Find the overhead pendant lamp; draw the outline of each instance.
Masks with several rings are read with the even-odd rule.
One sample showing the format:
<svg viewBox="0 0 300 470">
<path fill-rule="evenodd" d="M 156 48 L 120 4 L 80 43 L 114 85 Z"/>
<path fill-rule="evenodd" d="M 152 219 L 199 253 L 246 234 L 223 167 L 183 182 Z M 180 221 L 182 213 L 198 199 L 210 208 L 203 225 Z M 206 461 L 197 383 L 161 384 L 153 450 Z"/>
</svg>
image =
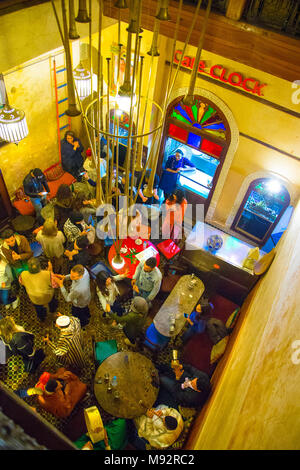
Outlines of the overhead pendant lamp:
<svg viewBox="0 0 300 470">
<path fill-rule="evenodd" d="M 0 138 L 8 142 L 17 144 L 27 136 L 29 132 L 27 126 L 26 119 L 24 111 L 16 109 L 12 107 L 7 103 L 1 111 L 0 118 Z"/>
<path fill-rule="evenodd" d="M 91 95 L 91 85 L 92 87 L 91 75 L 89 71 L 83 67 L 82 63 L 80 62 L 73 72 L 75 83 L 75 85 L 77 89 L 78 94 L 81 100 Z"/>
</svg>

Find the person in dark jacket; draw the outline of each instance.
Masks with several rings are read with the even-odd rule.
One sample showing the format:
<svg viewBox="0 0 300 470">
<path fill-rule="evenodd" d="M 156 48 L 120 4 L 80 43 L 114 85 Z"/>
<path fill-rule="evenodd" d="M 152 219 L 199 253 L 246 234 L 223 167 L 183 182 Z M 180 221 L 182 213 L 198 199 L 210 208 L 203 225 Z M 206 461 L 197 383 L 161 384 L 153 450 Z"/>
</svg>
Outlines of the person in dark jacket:
<svg viewBox="0 0 300 470">
<path fill-rule="evenodd" d="M 153 188 L 153 196 L 149 198 L 144 195 L 143 191 L 147 188 L 148 184 L 151 174 L 152 169 L 147 169 L 145 173 L 143 180 L 142 177 L 142 171 L 138 176 L 136 185 L 138 189 L 139 185 L 141 185 L 140 186 L 136 203 L 140 204 L 145 203 L 148 205 L 159 203 L 159 197 L 157 193 L 159 184 L 159 178 L 157 174 L 155 174 Z"/>
<path fill-rule="evenodd" d="M 42 208 L 46 205 L 47 201 L 46 197 L 50 190 L 45 176 L 41 169 L 35 168 L 36 169 L 31 169 L 27 176 L 23 179 L 23 185 L 25 194 L 30 197 L 30 199 L 35 209 L 36 215 L 39 222 L 43 223 L 43 219 L 41 219 L 41 212 Z"/>
<path fill-rule="evenodd" d="M 74 176 L 77 180 L 80 180 L 85 172 L 83 168 L 83 164 L 84 160 L 81 154 L 83 150 L 83 147 L 79 139 L 75 137 L 74 132 L 70 131 L 66 131 L 64 138 L 61 142 L 61 161 L 63 169 L 67 172 Z"/>
<path fill-rule="evenodd" d="M 161 176 L 159 184 L 159 188 L 163 190 L 165 198 L 176 190 L 178 180 L 178 176 L 181 169 L 187 166 L 194 168 L 195 166 L 189 159 L 184 156 L 182 149 L 177 149 L 173 155 L 169 156 L 166 162 L 165 167 Z"/>
<path fill-rule="evenodd" d="M 16 325 L 13 318 L 8 316 L 0 320 L 0 337 L 7 348 L 8 356 L 15 355 L 19 355 L 23 358 L 25 372 L 34 373 L 45 357 L 45 355 L 42 349 L 36 351 L 34 345 L 34 336 L 32 333 L 26 332 L 22 326 Z"/>
<path fill-rule="evenodd" d="M 205 373 L 188 364 L 181 364 L 179 362 L 173 364 L 173 368 L 164 364 L 157 366 L 160 373 L 160 381 L 161 387 L 164 387 L 172 396 L 178 404 L 187 407 L 201 407 L 205 402 L 210 392 L 211 388 L 209 376 Z"/>
<path fill-rule="evenodd" d="M 63 226 L 73 210 L 74 205 L 75 201 L 75 198 L 70 188 L 67 184 L 61 184 L 58 189 L 54 203 L 54 218 L 57 222 L 58 230 L 63 230 Z"/>
<path fill-rule="evenodd" d="M 117 316 L 117 314 L 110 314 L 114 321 L 112 325 L 115 326 L 118 324 L 123 326 L 123 331 L 126 337 L 125 344 L 131 346 L 135 346 L 136 340 L 141 334 L 145 325 L 149 308 L 147 301 L 142 297 L 136 296 L 132 301 L 130 307 L 129 312 L 121 317 Z"/>
<path fill-rule="evenodd" d="M 88 239 L 86 235 L 80 235 L 75 241 L 68 244 L 67 249 L 65 253 L 69 260 L 69 269 L 73 268 L 76 265 L 80 264 L 84 266 L 88 266 L 92 263 L 92 258 L 88 250 L 89 243 Z"/>
</svg>

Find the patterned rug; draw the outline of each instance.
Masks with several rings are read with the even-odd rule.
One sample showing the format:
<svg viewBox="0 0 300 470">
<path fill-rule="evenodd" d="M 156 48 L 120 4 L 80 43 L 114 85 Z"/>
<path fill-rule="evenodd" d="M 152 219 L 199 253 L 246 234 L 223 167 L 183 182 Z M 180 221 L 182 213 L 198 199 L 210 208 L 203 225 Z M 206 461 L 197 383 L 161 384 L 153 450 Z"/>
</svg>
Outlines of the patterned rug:
<svg viewBox="0 0 300 470">
<path fill-rule="evenodd" d="M 36 313 L 23 287 L 20 290 L 20 304 L 14 312 L 11 307 L 8 311 L 1 305 L 0 310 L 0 316 L 11 315 L 17 324 L 23 326 L 26 331 L 32 332 L 35 336 L 35 343 L 36 349 L 43 348 L 46 353 L 46 357 L 37 372 L 33 374 L 26 373 L 20 356 L 11 356 L 6 365 L 0 365 L 0 380 L 6 384 L 13 391 L 34 386 L 43 371 L 53 373 L 60 367 L 49 347 L 43 343 L 42 339 L 47 333 L 54 343 L 58 335 L 58 330 L 55 326 L 56 315 L 48 313 L 46 320 L 43 324 L 37 317 Z M 50 423 L 62 432 L 80 410 L 94 405 L 99 408 L 104 423 L 107 423 L 115 418 L 102 409 L 98 403 L 93 393 L 93 382 L 95 371 L 93 348 L 93 341 L 104 341 L 112 339 L 117 340 L 118 351 L 133 350 L 124 343 L 125 337 L 121 329 L 111 327 L 111 320 L 103 319 L 102 315 L 103 311 L 94 292 L 93 299 L 90 305 L 91 318 L 89 324 L 82 330 L 84 347 L 87 363 L 86 369 L 79 374 L 80 379 L 88 385 L 88 392 L 84 398 L 75 408 L 70 416 L 65 419 L 59 419 L 42 409 L 34 396 L 26 398 L 25 401 Z M 180 407 L 185 426 L 180 438 L 173 444 L 172 448 L 180 449 L 185 441 L 191 424 L 196 414 L 196 410 Z M 167 347 L 157 355 L 156 362 L 170 364 L 172 357 L 172 340 Z M 59 291 L 56 292 L 59 303 L 58 311 L 63 314 L 70 314 L 70 304 L 67 304 Z M 164 300 L 158 295 L 148 318 L 146 328 L 151 323 L 154 316 Z M 153 360 L 151 352 L 144 350 L 139 352 Z M 127 299 L 123 306 L 129 307 L 131 300 Z M 66 262 L 63 267 L 63 273 L 67 272 Z M 41 257 L 41 264 L 45 266 L 45 260 Z M 105 261 L 100 255 L 97 260 Z M 162 259 L 160 269 L 164 263 Z"/>
</svg>

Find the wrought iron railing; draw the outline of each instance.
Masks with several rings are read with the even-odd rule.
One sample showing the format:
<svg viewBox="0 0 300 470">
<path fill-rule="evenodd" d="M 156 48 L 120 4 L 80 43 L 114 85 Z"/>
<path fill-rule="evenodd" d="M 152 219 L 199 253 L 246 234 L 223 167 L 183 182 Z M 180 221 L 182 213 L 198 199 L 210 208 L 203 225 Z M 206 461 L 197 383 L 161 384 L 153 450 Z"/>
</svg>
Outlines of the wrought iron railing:
<svg viewBox="0 0 300 470">
<path fill-rule="evenodd" d="M 241 20 L 264 28 L 272 29 L 279 32 L 295 36 L 300 36 L 300 0 L 247 0 L 245 6 Z M 213 0 L 212 7 L 212 11 L 219 14 L 226 15 L 229 0 Z M 196 5 L 199 0 L 183 0 L 184 4 Z M 203 0 L 202 3 L 201 8 L 205 8 L 208 0 Z"/>
<path fill-rule="evenodd" d="M 246 22 L 254 24 L 258 26 L 269 28 L 276 30 L 279 32 L 287 33 L 296 36 L 300 35 L 300 0 L 249 0 L 244 11 L 243 18 Z"/>
</svg>

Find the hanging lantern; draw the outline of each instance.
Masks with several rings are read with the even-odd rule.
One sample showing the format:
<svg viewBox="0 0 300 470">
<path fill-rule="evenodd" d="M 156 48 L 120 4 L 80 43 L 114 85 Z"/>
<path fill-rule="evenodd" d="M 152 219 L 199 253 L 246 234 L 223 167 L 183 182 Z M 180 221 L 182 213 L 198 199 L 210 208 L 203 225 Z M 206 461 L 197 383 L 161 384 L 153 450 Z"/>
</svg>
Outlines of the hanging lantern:
<svg viewBox="0 0 300 470">
<path fill-rule="evenodd" d="M 7 103 L 1 111 L 0 118 L 0 138 L 6 141 L 17 144 L 28 135 L 28 129 L 25 116 L 25 113 L 21 110 L 16 109 L 11 107 Z"/>
<path fill-rule="evenodd" d="M 79 64 L 73 72 L 75 83 L 76 89 L 77 87 L 78 94 L 81 100 L 87 97 L 91 94 L 91 84 L 92 84 L 90 72 L 86 69 L 83 66 L 81 62 Z"/>
</svg>

